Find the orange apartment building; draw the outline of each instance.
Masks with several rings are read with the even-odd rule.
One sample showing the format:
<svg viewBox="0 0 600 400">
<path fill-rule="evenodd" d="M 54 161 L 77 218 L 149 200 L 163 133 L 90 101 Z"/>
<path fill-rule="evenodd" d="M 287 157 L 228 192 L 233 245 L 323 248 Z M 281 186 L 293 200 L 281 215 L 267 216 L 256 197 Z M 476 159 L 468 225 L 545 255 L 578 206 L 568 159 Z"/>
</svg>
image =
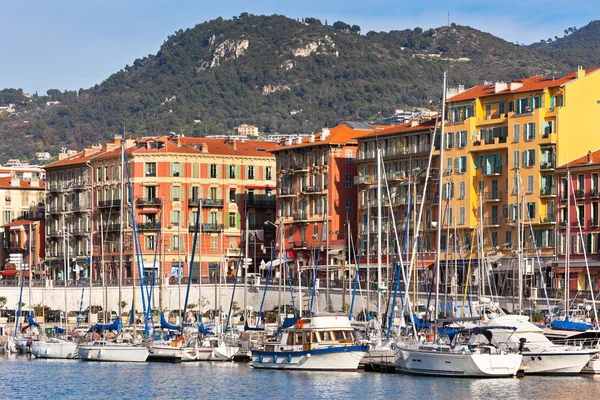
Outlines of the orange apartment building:
<svg viewBox="0 0 600 400">
<path fill-rule="evenodd" d="M 279 148 L 272 150 L 277 160 L 277 220 L 272 222 L 283 228 L 283 247 L 288 259 L 293 260 L 295 269 L 306 270 L 312 268 L 318 261 L 320 278 L 326 278 L 327 263 L 329 265 L 329 280 L 341 279 L 348 255 L 347 250 L 350 245 L 348 234 L 348 225 L 350 229 L 350 235 L 355 238 L 357 232 L 356 209 L 357 189 L 353 182 L 357 172 L 356 165 L 357 137 L 374 132 L 374 127 L 365 123 L 347 122 L 330 129 L 324 128 L 321 132 L 302 139 L 283 139 Z M 295 272 L 289 272 L 295 276 Z"/>
<path fill-rule="evenodd" d="M 88 173 L 93 172 L 93 187 L 89 196 L 93 205 L 94 279 L 99 277 L 101 262 L 103 258 L 109 280 L 117 279 L 120 245 L 121 172 L 125 176 L 124 223 L 123 237 L 124 257 L 123 273 L 126 285 L 139 276 L 138 269 L 146 277 L 151 277 L 153 269 L 157 280 L 161 275 L 171 281 L 188 276 L 198 205 L 202 203 L 201 232 L 192 270 L 192 279 L 197 282 L 201 256 L 203 278 L 214 277 L 223 265 L 228 276 L 233 274 L 240 260 L 243 224 L 248 216 L 251 231 L 256 239 L 249 255 L 257 263 L 270 259 L 269 243 L 273 234 L 272 230 L 262 230 L 264 220 L 273 218 L 275 207 L 274 156 L 268 152 L 276 144 L 259 141 L 235 141 L 177 136 L 165 136 L 135 140 L 126 140 L 123 144 L 129 167 L 121 171 L 122 151 L 120 138 L 86 158 L 80 155 L 49 165 L 48 175 L 52 180 L 53 170 L 68 162 L 76 162 L 71 169 L 88 165 Z M 131 221 L 133 213 L 137 226 L 140 263 L 136 263 L 136 249 Z M 127 182 L 128 173 L 131 181 L 131 197 Z M 52 260 L 62 256 L 59 252 Z"/>
</svg>

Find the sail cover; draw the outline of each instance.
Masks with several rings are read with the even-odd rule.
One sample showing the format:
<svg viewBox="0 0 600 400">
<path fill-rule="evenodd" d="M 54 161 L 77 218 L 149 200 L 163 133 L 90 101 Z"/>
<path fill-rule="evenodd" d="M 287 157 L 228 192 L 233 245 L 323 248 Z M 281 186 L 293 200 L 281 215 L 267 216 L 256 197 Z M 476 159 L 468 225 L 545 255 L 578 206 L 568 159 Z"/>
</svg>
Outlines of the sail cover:
<svg viewBox="0 0 600 400">
<path fill-rule="evenodd" d="M 120 331 L 122 328 L 121 318 L 117 317 L 113 323 L 109 324 L 96 324 L 92 326 L 88 332 L 89 333 L 97 333 L 101 334 L 105 331 L 110 330 Z"/>
<path fill-rule="evenodd" d="M 173 325 L 168 323 L 165 318 L 164 312 L 161 312 L 160 320 L 161 324 L 161 326 L 163 329 L 174 330 L 181 330 L 181 327 L 179 326 Z"/>
</svg>

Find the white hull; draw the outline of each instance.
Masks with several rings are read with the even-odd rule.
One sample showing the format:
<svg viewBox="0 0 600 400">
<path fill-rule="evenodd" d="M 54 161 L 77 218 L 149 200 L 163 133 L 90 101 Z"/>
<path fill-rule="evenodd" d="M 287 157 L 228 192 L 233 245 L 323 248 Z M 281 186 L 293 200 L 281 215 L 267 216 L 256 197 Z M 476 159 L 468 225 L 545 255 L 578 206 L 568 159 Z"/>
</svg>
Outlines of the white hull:
<svg viewBox="0 0 600 400">
<path fill-rule="evenodd" d="M 180 355 L 183 362 L 198 361 L 198 357 L 197 350 L 193 347 L 181 347 L 181 348 L 169 346 L 164 346 L 156 345 L 150 347 L 150 354 L 170 356 L 176 356 Z"/>
<path fill-rule="evenodd" d="M 101 345 L 94 344 L 90 345 L 81 345 L 79 348 L 79 352 L 80 358 L 84 361 L 95 361 L 118 362 L 145 362 L 149 354 L 148 349 L 143 346 L 136 346 L 125 344 L 110 343 Z"/>
<path fill-rule="evenodd" d="M 597 355 L 593 357 L 581 371 L 581 373 L 586 374 L 600 374 L 600 355 L 597 354 Z"/>
<path fill-rule="evenodd" d="M 283 355 L 277 355 L 276 359 L 274 354 L 263 354 L 263 352 L 258 353 L 252 352 L 253 368 L 266 369 L 303 370 L 313 370 L 350 371 L 358 369 L 359 363 L 365 354 L 365 351 L 339 351 L 341 352 L 321 353 L 313 354 L 309 353 L 305 354 L 301 353 L 297 355 L 290 353 L 291 357 Z"/>
<path fill-rule="evenodd" d="M 31 354 L 37 358 L 66 359 L 75 359 L 79 358 L 78 347 L 76 343 L 58 339 L 51 339 L 46 341 L 35 341 L 31 346 Z"/>
<path fill-rule="evenodd" d="M 517 372 L 521 364 L 522 358 L 521 354 L 493 354 L 473 353 L 424 351 L 400 348 L 398 354 L 398 358 L 396 364 L 396 371 L 403 372 L 426 375 L 454 376 L 473 377 L 505 377 L 514 376 Z"/>
<path fill-rule="evenodd" d="M 224 345 L 219 345 L 218 347 L 212 348 L 212 359 L 222 361 L 228 361 L 232 360 L 235 355 L 238 351 L 240 347 L 236 347 Z"/>
<path fill-rule="evenodd" d="M 579 351 L 545 352 L 536 353 L 534 352 L 524 352 L 522 364 L 525 368 L 525 374 L 579 374 L 586 365 L 590 362 L 590 358 L 596 353 L 596 350 L 584 351 L 586 350 L 577 350 Z"/>
</svg>

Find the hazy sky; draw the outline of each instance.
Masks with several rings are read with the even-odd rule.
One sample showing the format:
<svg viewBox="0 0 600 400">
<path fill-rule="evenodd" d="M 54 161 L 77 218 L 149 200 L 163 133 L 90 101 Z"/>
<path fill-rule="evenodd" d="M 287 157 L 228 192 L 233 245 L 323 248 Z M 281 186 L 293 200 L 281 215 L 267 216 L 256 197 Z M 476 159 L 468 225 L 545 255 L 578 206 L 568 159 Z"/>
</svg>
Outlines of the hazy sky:
<svg viewBox="0 0 600 400">
<path fill-rule="evenodd" d="M 412 0 L 326 1 L 304 0 L 300 1 L 176 0 L 17 0 L 0 0 L 0 88 L 21 88 L 27 92 L 43 94 L 50 88 L 74 90 L 93 86 L 136 59 L 157 52 L 167 36 L 180 29 L 185 29 L 220 16 L 227 19 L 245 12 L 260 15 L 282 14 L 291 18 L 316 17 L 331 24 L 338 20 L 361 26 L 363 32 L 437 27 L 447 24 L 449 11 L 451 22 L 470 26 L 510 41 L 528 44 L 555 36 L 563 36 L 563 29 L 574 26 L 579 28 L 598 18 L 600 8 L 596 0 L 559 1 L 555 0 L 488 1 L 484 0 L 440 0 L 418 1 Z"/>
</svg>

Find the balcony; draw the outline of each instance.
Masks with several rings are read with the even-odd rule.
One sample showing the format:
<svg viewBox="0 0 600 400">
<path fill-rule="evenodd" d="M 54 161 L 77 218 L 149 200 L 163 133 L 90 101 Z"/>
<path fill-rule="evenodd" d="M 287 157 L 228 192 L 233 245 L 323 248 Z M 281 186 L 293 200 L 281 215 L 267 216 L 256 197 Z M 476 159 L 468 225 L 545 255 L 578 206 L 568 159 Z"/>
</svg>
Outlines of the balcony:
<svg viewBox="0 0 600 400">
<path fill-rule="evenodd" d="M 367 175 L 362 175 L 364 176 L 355 176 L 354 179 L 354 184 L 357 185 L 366 185 L 371 184 L 372 180 L 371 176 Z"/>
<path fill-rule="evenodd" d="M 483 168 L 482 171 L 483 176 L 497 176 L 502 174 L 502 170 L 501 166 L 497 166 L 495 167 L 487 168 Z"/>
<path fill-rule="evenodd" d="M 484 218 L 483 221 L 483 226 L 486 227 L 498 227 L 500 226 L 502 222 L 502 218 L 498 217 L 493 217 L 489 218 Z"/>
<path fill-rule="evenodd" d="M 575 196 L 577 200 L 584 200 L 585 196 L 585 191 L 583 189 L 579 189 L 575 191 Z"/>
<path fill-rule="evenodd" d="M 61 190 L 61 186 L 56 183 L 50 183 L 52 184 L 48 185 L 48 191 L 51 192 L 60 192 Z"/>
<path fill-rule="evenodd" d="M 57 214 L 61 212 L 61 211 L 60 207 L 56 206 L 50 206 L 49 209 L 49 213 L 52 214 Z"/>
<path fill-rule="evenodd" d="M 136 201 L 136 205 L 141 207 L 148 206 L 160 206 L 162 202 L 160 198 L 138 198 Z"/>
<path fill-rule="evenodd" d="M 278 192 L 280 197 L 295 197 L 296 195 L 295 191 L 290 187 L 281 187 Z"/>
<path fill-rule="evenodd" d="M 202 200 L 202 206 L 209 207 L 223 207 L 224 205 L 224 200 L 222 199 L 215 199 L 209 198 L 200 199 Z"/>
<path fill-rule="evenodd" d="M 222 224 L 210 223 L 202 223 L 201 226 L 202 232 L 219 232 L 223 231 L 224 227 L 224 225 Z M 194 232 L 196 228 L 196 224 L 189 224 L 188 227 L 189 232 Z"/>
<path fill-rule="evenodd" d="M 539 223 L 542 224 L 555 224 L 556 222 L 556 216 L 553 214 L 546 214 L 544 215 L 540 215 L 539 219 Z"/>
<path fill-rule="evenodd" d="M 306 248 L 308 244 L 308 242 L 306 241 L 295 241 L 294 244 L 294 248 L 298 249 L 301 248 Z"/>
<path fill-rule="evenodd" d="M 598 188 L 592 188 L 589 193 L 591 198 L 596 198 L 600 197 L 600 194 Z"/>
<path fill-rule="evenodd" d="M 554 197 L 557 195 L 557 191 L 556 187 L 550 186 L 546 186 L 540 189 L 540 197 Z"/>
<path fill-rule="evenodd" d="M 391 172 L 387 172 L 386 175 L 386 179 L 389 181 L 399 181 L 405 178 L 406 175 L 404 171 L 393 171 Z"/>
<path fill-rule="evenodd" d="M 62 237 L 63 232 L 59 230 L 51 230 L 48 235 L 49 237 L 53 238 L 57 238 Z"/>
<path fill-rule="evenodd" d="M 117 200 L 107 200 L 99 201 L 98 203 L 98 207 L 101 208 L 109 208 L 120 207 L 121 201 L 120 199 L 115 199 Z"/>
<path fill-rule="evenodd" d="M 293 218 L 295 222 L 303 221 L 307 221 L 308 219 L 307 213 L 306 211 L 302 211 L 300 212 L 294 213 Z"/>
<path fill-rule="evenodd" d="M 273 208 L 277 205 L 275 199 L 273 196 L 259 195 L 255 195 L 253 196 L 245 198 L 245 202 L 247 207 L 262 208 Z"/>
<path fill-rule="evenodd" d="M 293 172 L 296 173 L 303 173 L 308 172 L 308 165 L 294 165 L 292 168 Z"/>
<path fill-rule="evenodd" d="M 484 192 L 482 193 L 483 197 L 483 200 L 487 202 L 491 202 L 500 201 L 501 198 L 503 194 L 503 192 L 495 190 L 495 191 Z"/>
<path fill-rule="evenodd" d="M 311 185 L 313 186 L 308 186 L 303 189 L 302 192 L 310 194 L 323 194 L 321 193 L 328 190 L 318 185 Z"/>
<path fill-rule="evenodd" d="M 137 228 L 139 231 L 156 230 L 158 229 L 158 223 L 156 222 L 144 222 L 146 223 L 142 223 L 138 224 Z"/>
<path fill-rule="evenodd" d="M 72 187 L 73 187 L 74 190 L 82 190 L 89 189 L 91 186 L 86 182 L 74 182 Z"/>
<path fill-rule="evenodd" d="M 85 236 L 90 234 L 90 229 L 88 228 L 75 228 L 73 231 L 73 235 L 78 236 Z"/>
<path fill-rule="evenodd" d="M 541 162 L 540 166 L 540 170 L 543 171 L 550 171 L 555 169 L 555 161 L 553 160 L 549 160 L 551 161 L 545 161 Z"/>
<path fill-rule="evenodd" d="M 91 211 L 91 210 L 90 206 L 83 204 L 73 204 L 72 207 L 72 211 L 75 212 L 84 212 Z"/>
</svg>

